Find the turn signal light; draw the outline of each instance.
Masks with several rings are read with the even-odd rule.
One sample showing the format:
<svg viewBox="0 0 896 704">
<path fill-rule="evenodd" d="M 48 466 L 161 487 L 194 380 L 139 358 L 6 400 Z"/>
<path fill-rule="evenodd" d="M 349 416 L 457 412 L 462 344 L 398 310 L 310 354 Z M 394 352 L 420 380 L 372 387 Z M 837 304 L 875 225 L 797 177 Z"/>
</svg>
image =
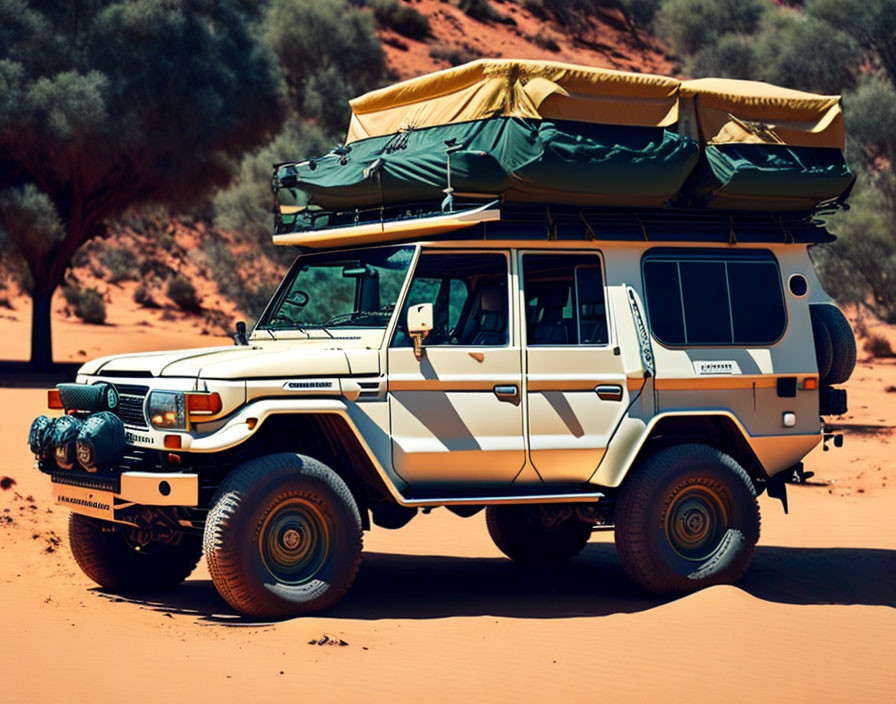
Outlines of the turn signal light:
<svg viewBox="0 0 896 704">
<path fill-rule="evenodd" d="M 222 401 L 220 395 L 216 392 L 212 393 L 186 393 L 186 400 L 187 410 L 190 415 L 213 415 L 221 411 L 222 407 Z"/>
<path fill-rule="evenodd" d="M 165 448 L 170 449 L 181 449 L 181 435 L 176 435 L 170 434 L 164 436 L 164 440 L 163 443 Z"/>
<path fill-rule="evenodd" d="M 48 392 L 48 409 L 56 409 L 60 410 L 63 409 L 63 404 L 61 400 L 61 395 L 59 389 L 49 389 Z"/>
<path fill-rule="evenodd" d="M 803 380 L 803 390 L 814 390 L 818 388 L 818 379 L 815 377 L 810 377 Z"/>
</svg>

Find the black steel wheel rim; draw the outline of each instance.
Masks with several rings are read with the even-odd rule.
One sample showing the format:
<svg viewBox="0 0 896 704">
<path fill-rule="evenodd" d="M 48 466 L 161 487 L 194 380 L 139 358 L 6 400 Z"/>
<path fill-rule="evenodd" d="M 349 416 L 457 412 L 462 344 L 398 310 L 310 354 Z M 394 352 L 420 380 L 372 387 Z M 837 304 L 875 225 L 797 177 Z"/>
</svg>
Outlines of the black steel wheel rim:
<svg viewBox="0 0 896 704">
<path fill-rule="evenodd" d="M 261 559 L 266 569 L 280 584 L 299 585 L 309 582 L 319 573 L 332 551 L 332 531 L 324 515 L 316 505 L 304 499 L 294 498 L 281 503 L 265 519 L 260 532 L 258 542 Z"/>
<path fill-rule="evenodd" d="M 725 501 L 716 491 L 704 486 L 691 486 L 676 493 L 670 502 L 665 515 L 664 526 L 666 540 L 676 553 L 687 560 L 702 561 L 710 557 L 717 549 L 729 528 L 729 513 Z"/>
</svg>

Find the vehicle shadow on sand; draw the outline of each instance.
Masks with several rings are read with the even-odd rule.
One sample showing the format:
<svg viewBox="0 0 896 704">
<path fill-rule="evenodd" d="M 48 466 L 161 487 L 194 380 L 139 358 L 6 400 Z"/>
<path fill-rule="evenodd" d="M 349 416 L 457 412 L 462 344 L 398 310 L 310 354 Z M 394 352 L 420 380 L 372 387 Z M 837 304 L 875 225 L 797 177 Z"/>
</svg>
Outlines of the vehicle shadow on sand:
<svg viewBox="0 0 896 704">
<path fill-rule="evenodd" d="M 366 553 L 357 580 L 342 603 L 322 616 L 340 619 L 427 619 L 460 616 L 490 616 L 516 618 L 547 618 L 594 617 L 643 611 L 673 600 L 660 600 L 640 591 L 625 577 L 613 544 L 592 543 L 571 564 L 551 570 L 528 570 L 502 558 L 475 558 Z M 748 574 L 737 587 L 762 600 L 798 605 L 880 605 L 896 608 L 896 551 L 887 549 L 759 547 Z M 96 590 L 113 601 L 125 601 L 167 613 L 193 615 L 201 621 L 238 626 L 258 626 L 260 622 L 239 617 L 221 600 L 210 580 L 190 580 L 176 589 L 150 595 L 116 595 Z"/>
</svg>

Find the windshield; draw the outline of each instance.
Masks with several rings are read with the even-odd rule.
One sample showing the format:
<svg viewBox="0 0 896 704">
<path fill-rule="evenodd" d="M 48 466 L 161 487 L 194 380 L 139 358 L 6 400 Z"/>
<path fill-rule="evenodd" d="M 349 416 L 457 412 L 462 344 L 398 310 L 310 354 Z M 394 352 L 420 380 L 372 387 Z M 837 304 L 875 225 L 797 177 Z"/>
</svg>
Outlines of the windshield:
<svg viewBox="0 0 896 704">
<path fill-rule="evenodd" d="M 412 246 L 394 246 L 306 255 L 297 260 L 269 310 L 259 324 L 261 329 L 278 330 L 333 327 L 386 328 L 392 314 L 415 250 Z"/>
</svg>

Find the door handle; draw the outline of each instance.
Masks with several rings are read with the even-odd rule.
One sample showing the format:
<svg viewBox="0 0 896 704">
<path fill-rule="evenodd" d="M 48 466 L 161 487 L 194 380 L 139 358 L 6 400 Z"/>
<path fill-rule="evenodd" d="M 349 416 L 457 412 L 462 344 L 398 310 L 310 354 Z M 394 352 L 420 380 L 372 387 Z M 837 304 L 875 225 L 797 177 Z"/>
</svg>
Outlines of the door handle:
<svg viewBox="0 0 896 704">
<path fill-rule="evenodd" d="M 602 384 L 595 387 L 595 391 L 600 399 L 610 401 L 622 401 L 623 397 L 623 390 L 621 385 L 613 384 Z"/>
<path fill-rule="evenodd" d="M 509 402 L 515 404 L 519 403 L 519 389 L 517 385 L 497 385 L 493 387 L 493 392 L 499 400 Z"/>
</svg>

